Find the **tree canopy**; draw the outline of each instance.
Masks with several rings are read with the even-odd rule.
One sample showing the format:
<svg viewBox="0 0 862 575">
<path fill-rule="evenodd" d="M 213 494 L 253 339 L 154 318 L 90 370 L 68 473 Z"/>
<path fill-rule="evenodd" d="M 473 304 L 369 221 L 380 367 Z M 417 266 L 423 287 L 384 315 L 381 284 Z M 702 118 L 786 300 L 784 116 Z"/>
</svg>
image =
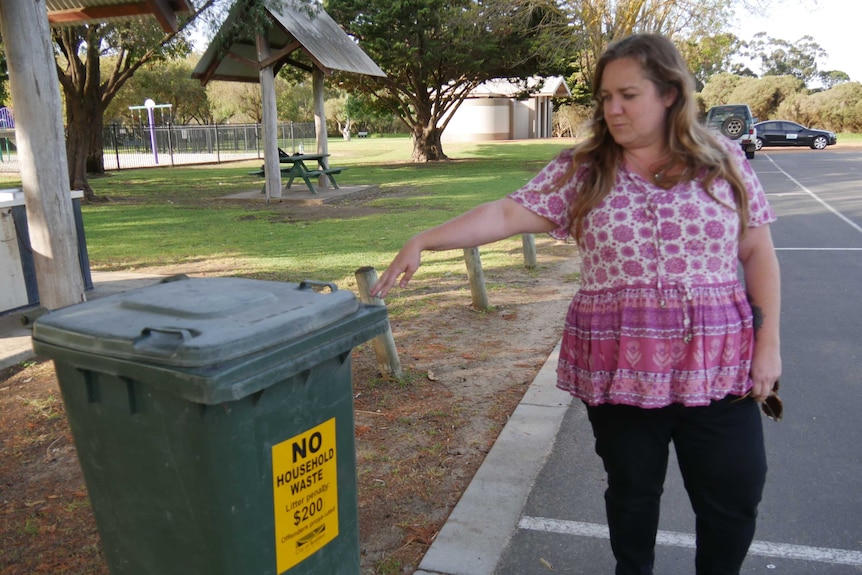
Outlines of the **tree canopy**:
<svg viewBox="0 0 862 575">
<path fill-rule="evenodd" d="M 669 37 L 687 54 L 689 61 L 696 64 L 693 69 L 701 68 L 707 72 L 723 64 L 726 57 L 728 38 L 715 37 L 716 39 L 703 44 L 703 40 L 712 37 L 716 30 L 721 30 L 730 17 L 732 0 L 702 0 L 697 2 L 657 0 L 564 0 L 562 8 L 568 15 L 570 29 L 582 31 L 575 38 L 574 54 L 582 81 L 588 86 L 592 85 L 592 74 L 599 57 L 610 43 L 635 33 L 658 33 Z"/>
<path fill-rule="evenodd" d="M 377 106 L 395 113 L 411 131 L 414 143 L 413 160 L 420 161 L 445 159 L 440 137 L 453 113 L 473 89 L 484 81 L 497 78 L 526 79 L 530 77 L 561 74 L 566 62 L 559 50 L 572 32 L 566 29 L 564 16 L 551 0 L 371 0 L 329 0 L 325 6 L 328 13 L 358 41 L 360 46 L 387 74 L 386 79 L 347 75 L 340 79 L 346 89 L 364 94 Z"/>
<path fill-rule="evenodd" d="M 54 29 L 53 36 L 57 54 L 57 72 L 64 96 L 68 137 L 66 144 L 71 184 L 74 189 L 83 189 L 88 200 L 96 199 L 88 182 L 88 173 L 103 173 L 102 132 L 105 110 L 125 83 L 146 63 L 187 55 L 190 49 L 185 32 L 190 20 L 184 22 L 177 33 L 164 34 L 155 22 L 149 19 L 132 23 L 92 24 Z M 102 58 L 112 58 L 112 67 L 103 74 Z"/>
<path fill-rule="evenodd" d="M 742 53 L 752 59 L 759 62 L 761 66 L 761 76 L 777 76 L 790 75 L 802 80 L 806 85 L 819 78 L 818 61 L 824 59 L 827 55 L 826 51 L 810 36 L 806 35 L 794 42 L 770 37 L 764 32 L 759 32 L 746 45 Z"/>
</svg>

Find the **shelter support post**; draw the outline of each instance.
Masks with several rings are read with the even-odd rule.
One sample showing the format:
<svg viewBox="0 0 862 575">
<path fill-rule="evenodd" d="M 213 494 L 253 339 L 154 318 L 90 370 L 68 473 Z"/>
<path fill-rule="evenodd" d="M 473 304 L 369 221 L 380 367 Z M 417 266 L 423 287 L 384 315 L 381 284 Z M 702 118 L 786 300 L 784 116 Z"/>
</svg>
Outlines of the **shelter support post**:
<svg viewBox="0 0 862 575">
<path fill-rule="evenodd" d="M 272 65 L 259 69 L 262 101 L 265 179 L 266 200 L 273 198 L 281 198 L 281 175 L 279 161 L 277 135 L 277 115 L 274 74 Z M 263 61 L 269 59 L 270 51 L 265 35 L 259 34 L 257 38 L 258 61 Z"/>
<path fill-rule="evenodd" d="M 328 155 L 328 138 L 324 102 L 324 72 L 319 67 L 315 66 L 313 70 L 313 87 L 314 109 L 315 128 L 317 141 L 317 153 L 325 155 Z M 318 183 L 318 187 L 324 189 L 329 187 L 329 183 L 325 175 L 320 175 Z M 323 162 L 325 170 L 329 168 L 328 159 L 324 158 Z"/>
<path fill-rule="evenodd" d="M 0 0 L 0 29 L 5 47 L 12 98 L 15 103 L 16 130 L 22 185 L 27 213 L 30 239 L 41 305 L 48 309 L 55 309 L 82 302 L 86 299 L 78 254 L 78 245 L 71 194 L 59 89 L 45 2 L 21 2 L 17 0 Z"/>
</svg>

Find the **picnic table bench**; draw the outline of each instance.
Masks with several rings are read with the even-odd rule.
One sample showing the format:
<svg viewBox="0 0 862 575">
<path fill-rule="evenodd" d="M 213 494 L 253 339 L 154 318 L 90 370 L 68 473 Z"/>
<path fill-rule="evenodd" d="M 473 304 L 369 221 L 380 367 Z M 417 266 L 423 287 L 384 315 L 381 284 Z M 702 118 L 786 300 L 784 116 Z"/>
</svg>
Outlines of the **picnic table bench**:
<svg viewBox="0 0 862 575">
<path fill-rule="evenodd" d="M 301 178 L 311 192 L 316 195 L 317 191 L 310 178 L 326 176 L 335 189 L 339 188 L 334 176 L 347 168 L 341 167 L 328 167 L 325 160 L 330 154 L 298 154 L 290 155 L 279 153 L 280 164 L 284 164 L 280 169 L 283 178 L 288 178 L 285 188 L 289 189 L 296 178 Z M 247 173 L 264 178 L 265 172 L 263 164 L 260 169 Z M 317 161 L 317 169 L 309 169 L 304 161 Z M 263 189 L 265 193 L 265 183 Z"/>
</svg>

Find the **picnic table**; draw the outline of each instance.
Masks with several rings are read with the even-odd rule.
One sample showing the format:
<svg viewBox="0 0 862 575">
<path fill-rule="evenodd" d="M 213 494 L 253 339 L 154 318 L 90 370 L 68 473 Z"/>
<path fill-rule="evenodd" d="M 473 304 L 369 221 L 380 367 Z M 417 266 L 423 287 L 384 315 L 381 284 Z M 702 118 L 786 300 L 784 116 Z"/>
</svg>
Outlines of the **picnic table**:
<svg viewBox="0 0 862 575">
<path fill-rule="evenodd" d="M 341 173 L 345 168 L 339 167 L 331 168 L 327 166 L 326 158 L 330 155 L 317 153 L 301 154 L 287 154 L 279 153 L 279 161 L 282 165 L 281 170 L 282 177 L 288 179 L 285 188 L 289 189 L 295 179 L 300 178 L 304 181 L 311 193 L 316 195 L 317 191 L 310 178 L 326 176 L 334 188 L 339 189 L 334 175 Z M 252 175 L 265 176 L 264 165 L 258 171 L 248 172 Z M 312 170 L 306 163 L 316 162 L 312 165 Z"/>
</svg>

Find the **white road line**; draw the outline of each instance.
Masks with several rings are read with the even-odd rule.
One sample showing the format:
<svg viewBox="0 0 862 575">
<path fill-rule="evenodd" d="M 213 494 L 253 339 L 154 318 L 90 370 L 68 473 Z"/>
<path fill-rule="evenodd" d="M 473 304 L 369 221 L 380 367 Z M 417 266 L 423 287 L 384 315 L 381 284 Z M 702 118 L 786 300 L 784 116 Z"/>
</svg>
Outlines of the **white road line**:
<svg viewBox="0 0 862 575">
<path fill-rule="evenodd" d="M 862 565 L 862 552 L 858 551 L 777 543 L 760 541 L 754 541 L 749 550 L 750 555 L 845 565 Z M 609 535 L 607 526 L 593 523 L 559 520 L 525 516 L 519 521 L 519 528 L 534 531 L 607 539 Z M 657 535 L 657 544 L 667 546 L 689 548 L 695 548 L 695 536 L 681 532 L 659 531 Z"/>
<path fill-rule="evenodd" d="M 792 247 L 776 247 L 775 250 L 778 251 L 862 251 L 862 248 L 814 248 Z"/>
<path fill-rule="evenodd" d="M 803 185 L 797 180 L 779 166 L 771 157 L 767 156 L 767 159 L 782 173 L 810 196 L 839 218 L 859 232 L 862 233 L 862 228 L 854 222 L 842 214 Z"/>
</svg>

